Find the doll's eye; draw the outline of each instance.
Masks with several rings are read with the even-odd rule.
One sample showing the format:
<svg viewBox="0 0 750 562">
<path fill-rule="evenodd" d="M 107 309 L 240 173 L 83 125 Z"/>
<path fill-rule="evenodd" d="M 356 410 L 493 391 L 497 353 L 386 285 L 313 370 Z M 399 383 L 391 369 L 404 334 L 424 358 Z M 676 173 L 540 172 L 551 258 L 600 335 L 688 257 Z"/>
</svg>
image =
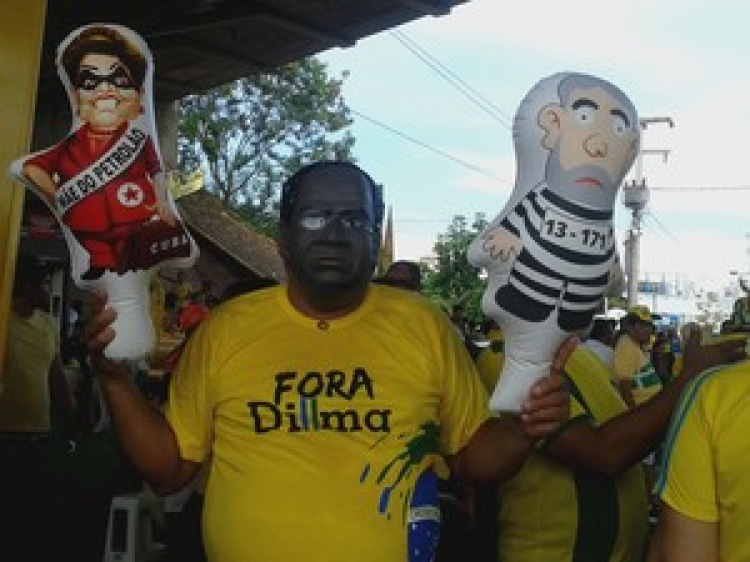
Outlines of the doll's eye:
<svg viewBox="0 0 750 562">
<path fill-rule="evenodd" d="M 588 125 L 593 124 L 595 118 L 595 114 L 596 110 L 592 107 L 587 105 L 577 107 L 574 111 L 575 119 L 580 123 L 584 125 Z"/>
<path fill-rule="evenodd" d="M 626 134 L 630 127 L 630 123 L 626 116 L 621 114 L 618 112 L 612 114 L 612 130 L 615 136 L 622 136 Z"/>
</svg>

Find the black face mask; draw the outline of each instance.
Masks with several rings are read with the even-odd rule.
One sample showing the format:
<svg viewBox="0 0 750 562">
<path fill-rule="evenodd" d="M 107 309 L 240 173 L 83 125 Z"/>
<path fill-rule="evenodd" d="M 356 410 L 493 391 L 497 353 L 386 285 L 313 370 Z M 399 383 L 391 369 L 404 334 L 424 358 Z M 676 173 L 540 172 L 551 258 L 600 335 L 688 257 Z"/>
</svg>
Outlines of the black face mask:
<svg viewBox="0 0 750 562">
<path fill-rule="evenodd" d="M 311 298 L 319 302 L 330 300 L 335 294 L 356 293 L 369 283 L 374 268 L 379 240 L 378 230 L 374 223 L 373 201 L 368 186 L 360 175 L 355 175 L 348 168 L 317 173 L 305 179 L 305 186 L 300 186 L 288 224 L 284 225 L 282 240 L 287 268 Z"/>
<path fill-rule="evenodd" d="M 98 74 L 88 69 L 84 69 L 79 72 L 74 85 L 76 88 L 87 91 L 94 91 L 103 83 L 109 83 L 113 88 L 122 89 L 135 90 L 137 87 L 126 70 L 122 67 L 117 67 L 114 71 L 108 74 Z"/>
</svg>

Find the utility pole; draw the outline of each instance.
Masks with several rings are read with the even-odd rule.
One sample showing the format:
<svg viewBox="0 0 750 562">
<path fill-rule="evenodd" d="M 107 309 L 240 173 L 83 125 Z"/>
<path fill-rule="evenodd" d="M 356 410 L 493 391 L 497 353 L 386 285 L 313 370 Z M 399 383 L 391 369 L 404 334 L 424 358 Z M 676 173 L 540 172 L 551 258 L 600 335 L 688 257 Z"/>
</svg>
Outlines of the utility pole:
<svg viewBox="0 0 750 562">
<path fill-rule="evenodd" d="M 642 218 L 649 198 L 649 192 L 643 172 L 643 155 L 661 154 L 665 163 L 666 163 L 670 150 L 653 150 L 641 149 L 636 159 L 635 179 L 629 184 L 624 183 L 622 193 L 622 199 L 624 206 L 632 211 L 631 223 L 625 243 L 625 271 L 627 282 L 627 298 L 628 306 L 637 305 L 640 252 L 640 243 Z M 651 118 L 641 118 L 639 122 L 643 131 L 641 135 L 641 147 L 645 136 L 645 132 L 649 125 L 661 123 L 666 124 L 671 128 L 675 127 L 671 117 L 653 117 Z"/>
</svg>

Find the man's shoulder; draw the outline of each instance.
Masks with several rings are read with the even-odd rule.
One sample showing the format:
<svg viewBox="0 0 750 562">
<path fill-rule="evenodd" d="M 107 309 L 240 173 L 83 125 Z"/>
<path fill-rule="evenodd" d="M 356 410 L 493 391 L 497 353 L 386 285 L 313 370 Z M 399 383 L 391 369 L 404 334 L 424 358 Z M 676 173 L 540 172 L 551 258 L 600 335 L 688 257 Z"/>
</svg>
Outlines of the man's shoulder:
<svg viewBox="0 0 750 562">
<path fill-rule="evenodd" d="M 614 353 L 616 356 L 624 354 L 633 354 L 634 351 L 641 351 L 640 347 L 628 334 L 624 334 L 618 338 L 614 346 Z"/>
<path fill-rule="evenodd" d="M 433 315 L 437 313 L 444 314 L 435 303 L 425 296 L 420 293 L 386 285 L 374 284 L 370 286 L 375 289 L 374 290 L 380 308 L 387 308 L 394 307 L 399 308 L 404 307 L 408 309 L 411 314 L 420 314 Z"/>
<path fill-rule="evenodd" d="M 693 380 L 684 394 L 684 399 L 689 399 L 690 396 L 699 395 L 710 397 L 709 401 L 714 402 L 722 409 L 731 410 L 733 404 L 741 404 L 741 409 L 746 410 L 750 404 L 750 359 L 729 365 L 722 365 L 706 371 Z"/>
<path fill-rule="evenodd" d="M 267 306 L 277 300 L 279 292 L 283 290 L 281 285 L 275 285 L 248 291 L 237 295 L 223 301 L 216 308 L 217 311 L 243 312 L 249 308 L 254 308 Z"/>
<path fill-rule="evenodd" d="M 57 329 L 57 322 L 55 318 L 48 312 L 37 309 L 34 316 L 37 322 L 47 328 L 55 330 Z"/>
</svg>

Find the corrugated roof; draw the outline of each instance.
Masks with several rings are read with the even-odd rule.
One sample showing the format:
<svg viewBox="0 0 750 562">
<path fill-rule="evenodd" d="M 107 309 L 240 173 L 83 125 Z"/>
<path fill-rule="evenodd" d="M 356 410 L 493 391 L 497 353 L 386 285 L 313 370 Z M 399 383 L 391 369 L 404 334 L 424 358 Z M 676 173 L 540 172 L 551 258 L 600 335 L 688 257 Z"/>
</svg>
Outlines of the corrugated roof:
<svg viewBox="0 0 750 562">
<path fill-rule="evenodd" d="M 234 260 L 260 276 L 284 280 L 285 276 L 284 266 L 278 251 L 277 242 L 257 232 L 224 207 L 218 199 L 203 189 L 180 198 L 177 202 L 182 218 L 191 230 L 209 241 Z"/>
</svg>

